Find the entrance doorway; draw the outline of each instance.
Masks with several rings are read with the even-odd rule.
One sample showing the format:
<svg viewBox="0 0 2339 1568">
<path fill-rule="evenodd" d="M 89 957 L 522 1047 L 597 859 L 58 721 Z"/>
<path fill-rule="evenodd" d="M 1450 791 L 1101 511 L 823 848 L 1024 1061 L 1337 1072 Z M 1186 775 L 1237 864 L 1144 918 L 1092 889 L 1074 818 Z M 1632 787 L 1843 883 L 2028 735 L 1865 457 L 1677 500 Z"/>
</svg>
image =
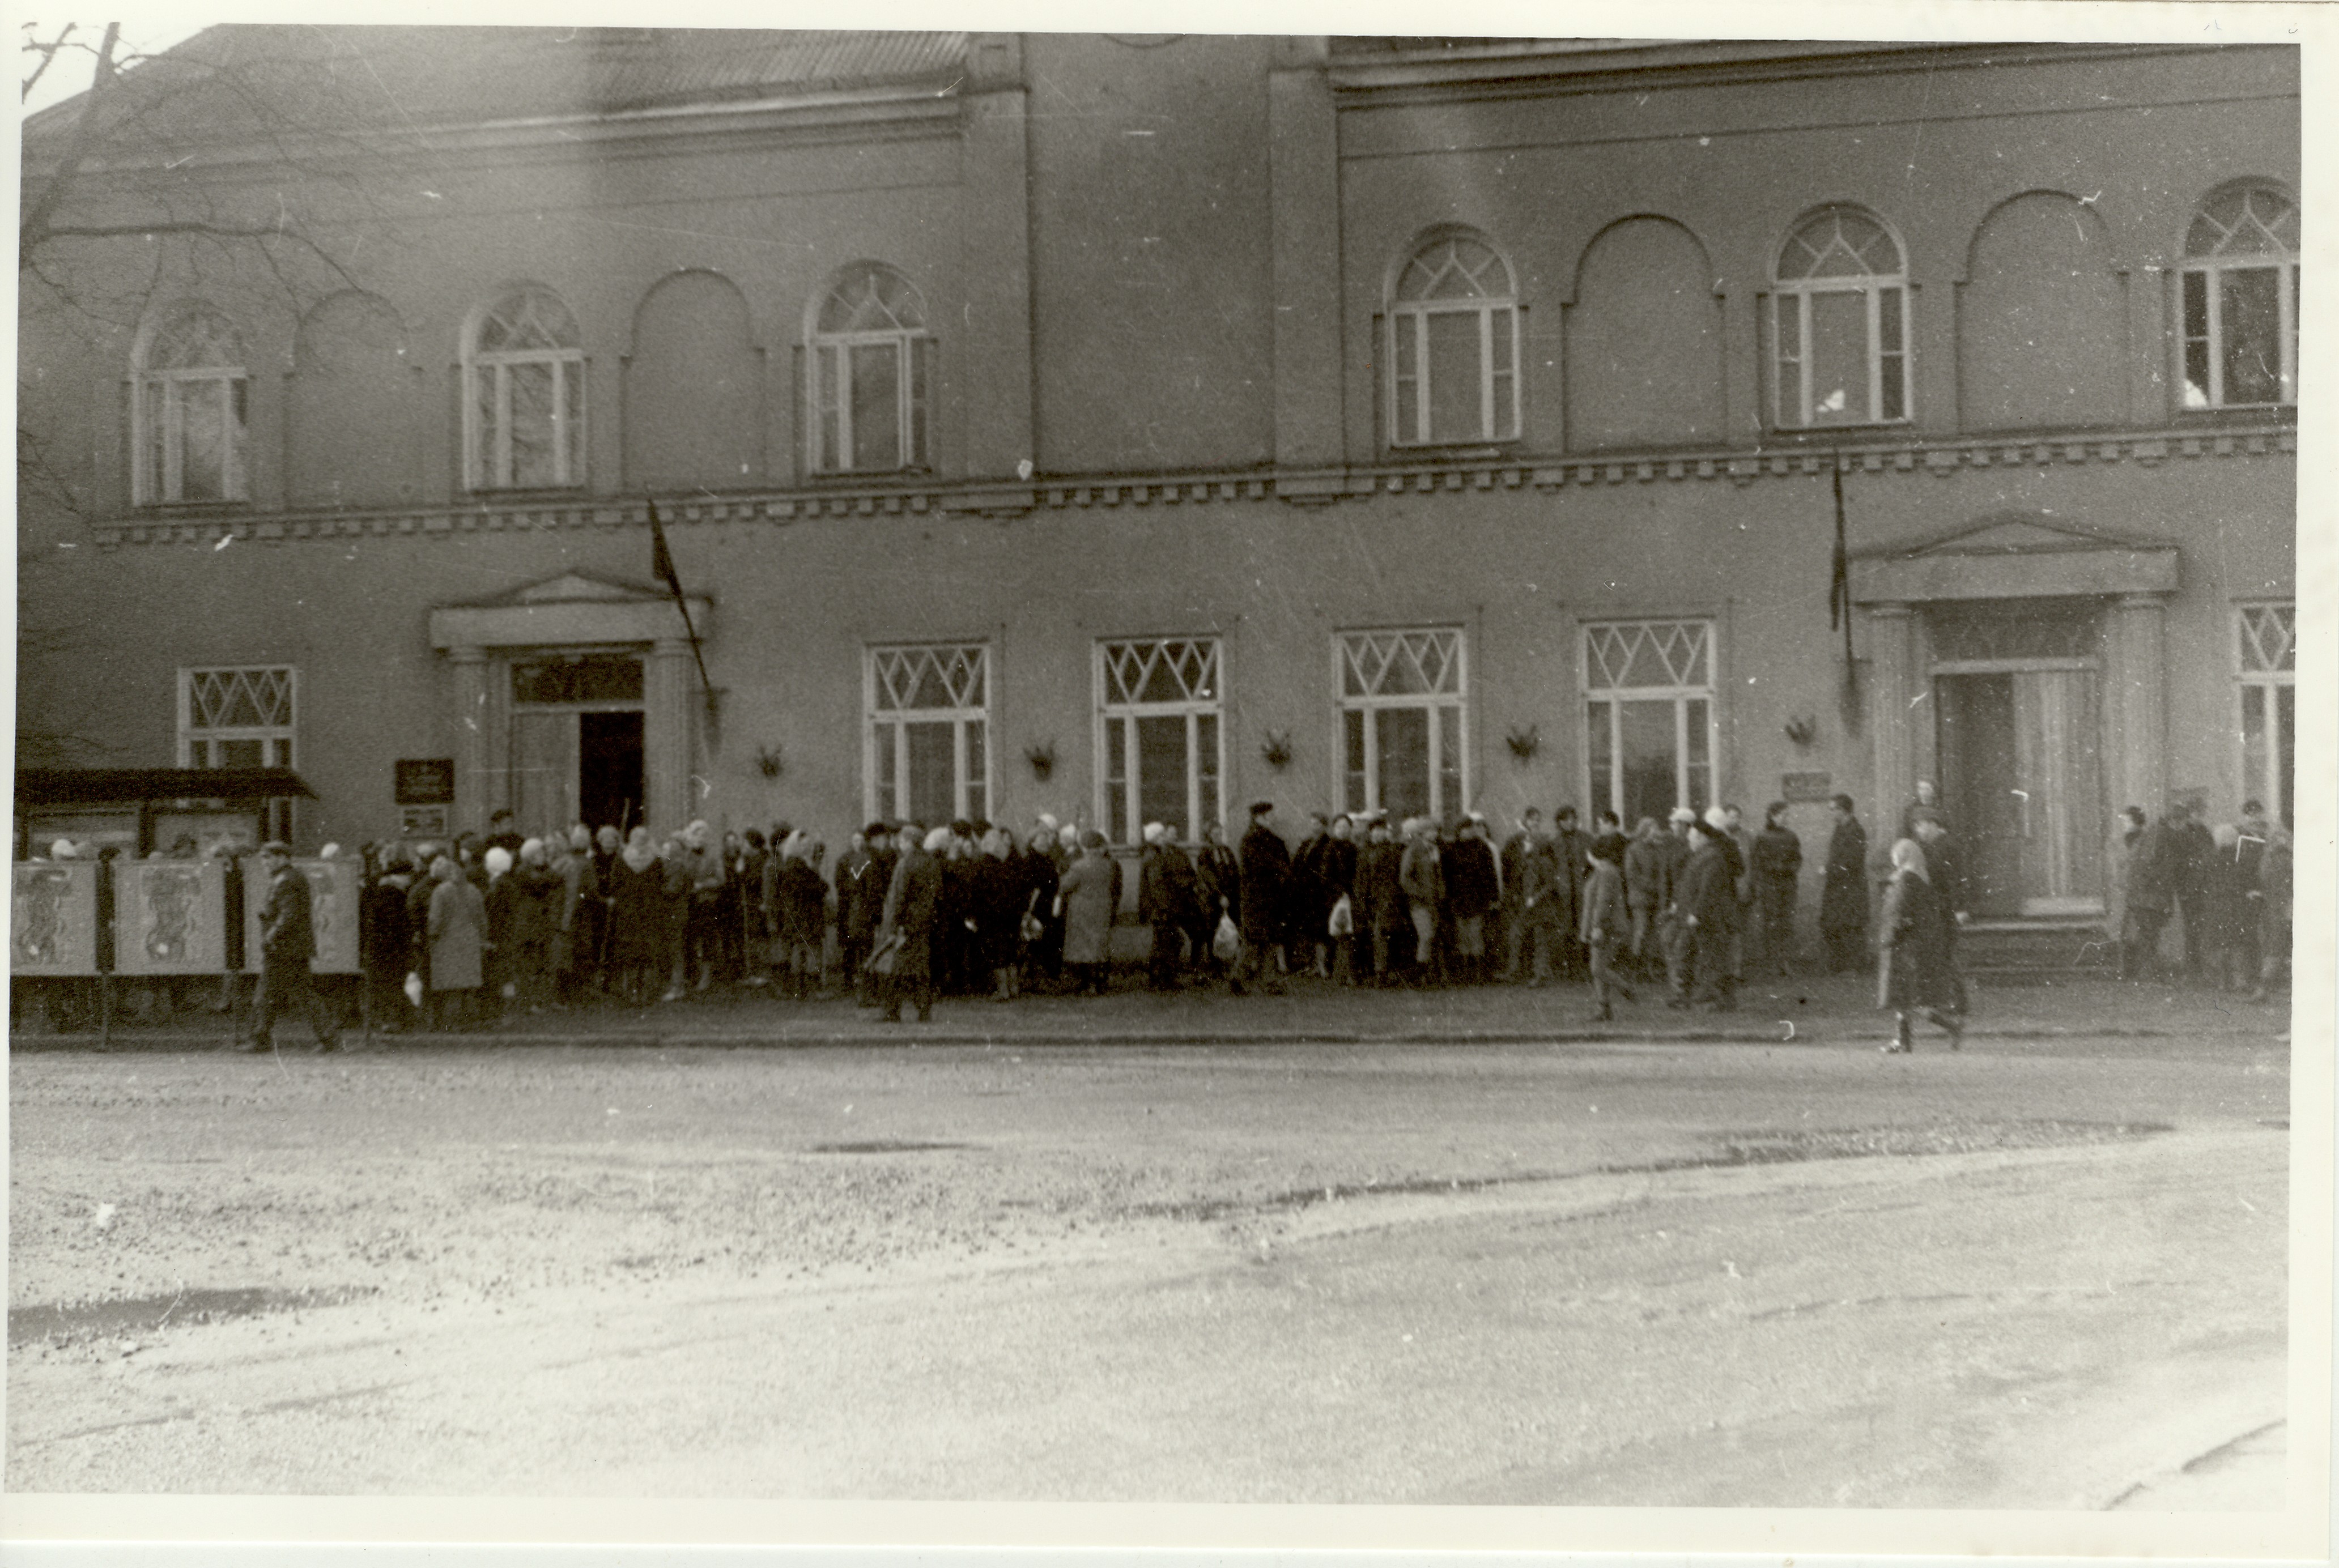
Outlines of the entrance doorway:
<svg viewBox="0 0 2339 1568">
<path fill-rule="evenodd" d="M 509 725 L 510 802 L 518 831 L 534 837 L 565 832 L 573 823 L 628 828 L 643 821 L 645 799 L 645 728 L 641 660 L 631 655 L 574 655 L 514 663 Z"/>
<path fill-rule="evenodd" d="M 2095 914 L 2104 909 L 2103 860 L 2106 835 L 2097 671 L 2090 667 L 1967 670 L 1935 676 L 1943 805 L 1965 857 L 1971 908 L 1979 916 Z"/>
</svg>

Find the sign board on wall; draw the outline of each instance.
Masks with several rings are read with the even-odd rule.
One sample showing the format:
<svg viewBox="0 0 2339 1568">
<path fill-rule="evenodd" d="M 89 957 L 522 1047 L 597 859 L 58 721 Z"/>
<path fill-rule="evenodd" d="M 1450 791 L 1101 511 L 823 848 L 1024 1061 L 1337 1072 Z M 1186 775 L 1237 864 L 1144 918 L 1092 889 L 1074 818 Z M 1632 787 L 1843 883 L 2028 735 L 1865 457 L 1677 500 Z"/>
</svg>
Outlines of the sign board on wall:
<svg viewBox="0 0 2339 1568">
<path fill-rule="evenodd" d="M 1825 773 L 1805 772 L 1782 774 L 1781 798 L 1790 804 L 1824 803 L 1832 797 L 1831 774 Z"/>
<path fill-rule="evenodd" d="M 316 945 L 311 969 L 315 974 L 360 972 L 358 937 L 360 863 L 353 859 L 338 858 L 331 860 L 295 860 L 291 866 L 309 879 L 311 892 L 311 911 Z M 258 972 L 263 947 L 259 917 L 266 900 L 269 880 L 255 861 L 248 864 L 243 881 L 244 971 Z"/>
<path fill-rule="evenodd" d="M 123 862 L 114 865 L 115 969 L 118 973 L 149 975 L 216 973 L 226 967 L 227 932 L 224 863 L 214 859 Z"/>
<path fill-rule="evenodd" d="M 403 805 L 400 809 L 401 836 L 408 839 L 444 838 L 448 832 L 448 808 L 443 805 Z"/>
<path fill-rule="evenodd" d="M 97 863 L 31 862 L 14 864 L 11 919 L 11 973 L 19 976 L 93 976 L 97 974 Z"/>
<path fill-rule="evenodd" d="M 395 804 L 401 805 L 445 805 L 454 801 L 454 764 L 451 758 L 400 759 L 395 762 Z"/>
</svg>

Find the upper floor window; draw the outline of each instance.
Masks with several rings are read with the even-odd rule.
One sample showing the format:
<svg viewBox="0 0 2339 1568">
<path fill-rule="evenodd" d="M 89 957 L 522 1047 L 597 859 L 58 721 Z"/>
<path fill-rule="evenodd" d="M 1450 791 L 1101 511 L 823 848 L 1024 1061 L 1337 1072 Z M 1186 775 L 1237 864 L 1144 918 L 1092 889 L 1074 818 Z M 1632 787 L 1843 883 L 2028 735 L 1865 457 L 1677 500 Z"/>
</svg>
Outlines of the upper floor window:
<svg viewBox="0 0 2339 1568">
<path fill-rule="evenodd" d="M 1521 429 L 1519 389 L 1520 307 L 1509 261 L 1480 238 L 1455 232 L 1434 239 L 1413 255 L 1398 276 L 1388 317 L 1390 440 L 1394 446 L 1453 444 L 1516 439 Z"/>
<path fill-rule="evenodd" d="M 585 471 L 585 362 L 575 317 L 557 295 L 541 286 L 522 283 L 507 290 L 477 315 L 464 343 L 466 475 L 471 489 L 581 486 Z"/>
<path fill-rule="evenodd" d="M 2187 232 L 2182 275 L 2182 319 L 2185 406 L 2189 409 L 2295 403 L 2298 376 L 2299 211 L 2295 202 L 2268 186 L 2239 186 L 2215 194 L 2197 212 Z"/>
<path fill-rule="evenodd" d="M 1854 208 L 1826 208 L 1797 226 L 1779 258 L 1770 314 L 1774 419 L 1781 428 L 1807 428 L 1895 422 L 1909 419 L 1911 384 L 1908 337 L 1908 281 L 1901 248 L 1876 219 Z"/>
<path fill-rule="evenodd" d="M 133 500 L 142 505 L 240 500 L 247 497 L 244 466 L 247 380 L 240 338 L 232 323 L 211 307 L 191 302 L 158 322 L 140 344 L 133 408 Z"/>
<path fill-rule="evenodd" d="M 810 326 L 808 403 L 815 413 L 811 466 L 824 473 L 888 471 L 931 466 L 930 392 L 933 340 L 927 337 L 923 304 L 918 291 L 898 272 L 876 263 L 860 263 L 848 270 L 819 301 Z"/>
<path fill-rule="evenodd" d="M 179 685 L 179 765 L 202 769 L 283 767 L 294 766 L 296 670 L 287 666 L 182 669 Z"/>
</svg>

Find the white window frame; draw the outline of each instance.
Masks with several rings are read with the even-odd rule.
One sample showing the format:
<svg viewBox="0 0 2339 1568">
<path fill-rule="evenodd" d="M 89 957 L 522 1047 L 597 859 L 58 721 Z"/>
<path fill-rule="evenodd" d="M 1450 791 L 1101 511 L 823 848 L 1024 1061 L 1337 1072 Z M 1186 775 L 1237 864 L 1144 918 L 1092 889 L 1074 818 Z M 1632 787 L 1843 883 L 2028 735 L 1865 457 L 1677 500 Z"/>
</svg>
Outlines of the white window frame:
<svg viewBox="0 0 2339 1568">
<path fill-rule="evenodd" d="M 153 325 L 142 335 L 136 353 L 132 400 L 133 502 L 139 506 L 242 502 L 249 498 L 245 459 L 249 378 L 243 364 L 240 336 L 223 316 L 206 306 L 190 305 L 178 311 L 167 325 Z M 222 495 L 189 500 L 183 494 L 185 410 L 190 388 L 215 387 L 228 424 L 222 460 Z M 179 325 L 209 317 L 232 345 L 234 363 L 194 367 L 149 368 L 160 344 L 174 334 Z"/>
<path fill-rule="evenodd" d="M 465 488 L 473 492 L 518 488 L 570 488 L 583 487 L 588 453 L 586 363 L 573 313 L 556 291 L 534 283 L 504 288 L 476 310 L 464 330 L 461 380 Z M 548 484 L 519 484 L 512 475 L 511 371 L 529 365 L 548 368 L 551 385 L 548 436 L 554 459 L 554 477 Z M 503 305 L 528 296 L 541 297 L 558 307 L 569 330 L 570 341 L 558 346 L 488 350 L 477 347 L 482 328 Z M 492 398 L 492 415 L 483 421 L 480 406 L 483 380 Z"/>
<path fill-rule="evenodd" d="M 298 766 L 297 729 L 300 708 L 298 667 L 283 666 L 183 666 L 178 670 L 176 690 L 177 764 L 183 768 L 216 768 L 223 765 L 212 747 L 223 742 L 258 741 L 262 744 L 262 766 L 291 768 Z M 282 676 L 284 723 L 238 726 L 203 725 L 195 692 L 198 682 L 222 679 L 251 690 L 253 677 Z"/>
<path fill-rule="evenodd" d="M 893 269 L 870 262 L 847 270 L 814 301 L 806 320 L 806 352 L 808 466 L 822 474 L 875 473 L 921 469 L 931 466 L 933 391 L 931 339 L 925 328 L 923 295 L 913 283 Z M 889 348 L 895 353 L 897 449 L 894 462 L 864 468 L 854 466 L 853 350 L 872 347 Z M 879 273 L 893 278 L 905 291 L 914 320 L 905 321 L 889 309 L 884 313 L 897 323 L 890 328 L 824 332 L 818 324 L 826 306 L 847 289 Z M 827 439 L 832 418 L 834 423 L 834 454 L 832 461 Z"/>
<path fill-rule="evenodd" d="M 2295 687 L 2295 601 L 2281 600 L 2238 604 L 2235 616 L 2237 696 L 2235 740 L 2243 798 L 2258 798 L 2265 806 L 2272 821 L 2287 821 L 2295 809 L 2295 755 L 2285 769 L 2279 738 L 2279 690 Z M 2254 702 L 2258 705 L 2265 747 L 2258 776 L 2252 776 L 2248 743 L 2248 711 Z M 2261 619 L 2265 630 L 2254 631 L 2253 619 Z"/>
<path fill-rule="evenodd" d="M 987 642 L 870 645 L 864 653 L 864 804 L 866 816 L 904 820 L 911 818 L 908 725 L 919 723 L 948 723 L 952 725 L 953 820 L 989 815 L 989 803 L 995 799 L 992 777 L 996 747 L 990 709 L 996 673 Z M 881 695 L 891 695 L 883 672 L 889 659 L 944 659 L 970 654 L 979 662 L 981 701 L 940 707 L 881 706 Z M 881 795 L 880 748 L 891 746 L 893 798 Z M 971 764 L 970 753 L 979 745 L 982 761 L 979 770 Z M 979 742 L 969 735 L 972 725 L 981 728 Z M 903 688 L 914 692 L 917 682 L 913 676 Z"/>
<path fill-rule="evenodd" d="M 2300 281 L 2297 251 L 2274 250 L 2196 255 L 2190 251 L 2192 230 L 2204 222 L 2215 224 L 2206 211 L 2210 202 L 2204 202 L 2196 211 L 2187 230 L 2187 254 L 2179 270 L 2177 321 L 2179 396 L 2186 409 L 2284 407 L 2296 404 L 2299 380 L 2298 306 Z M 2278 354 L 2277 396 L 2273 401 L 2244 402 L 2227 400 L 2224 385 L 2224 280 L 2228 273 L 2269 270 L 2276 274 Z M 2206 401 L 2194 401 L 2190 361 L 2196 344 L 2206 355 Z M 2298 204 L 2285 193 L 2269 185 L 2250 185 L 2241 193 L 2273 197 L 2295 212 Z M 2196 288 L 2202 295 L 2203 332 L 2192 330 L 2192 298 Z M 2258 226 L 2273 240 L 2271 227 L 2258 219 Z M 2231 192 L 2214 192 L 2210 201 Z"/>
<path fill-rule="evenodd" d="M 1466 809 L 1472 794 L 1469 638 L 1459 625 L 1347 629 L 1336 633 L 1332 642 L 1334 691 L 1337 694 L 1334 753 L 1338 797 L 1348 814 L 1386 810 L 1380 796 L 1379 714 L 1396 709 L 1416 709 L 1428 712 L 1428 815 L 1444 822 Z M 1451 689 L 1421 693 L 1350 695 L 1351 649 L 1366 647 L 1367 640 L 1392 637 L 1452 639 L 1447 665 Z M 1439 714 L 1448 708 L 1457 713 L 1456 745 L 1459 753 L 1452 761 L 1460 799 L 1444 799 L 1445 735 Z M 1363 755 L 1361 780 L 1348 769 L 1347 725 L 1350 713 L 1362 714 Z"/>
<path fill-rule="evenodd" d="M 1860 425 L 1908 425 L 1914 418 L 1912 295 L 1907 271 L 1907 251 L 1898 234 L 1873 213 L 1855 207 L 1836 207 L 1811 213 L 1798 222 L 1777 253 L 1772 290 L 1767 307 L 1769 374 L 1773 426 L 1781 429 L 1836 429 Z M 1822 422 L 1815 419 L 1812 340 L 1813 303 L 1820 295 L 1860 294 L 1865 311 L 1866 405 L 1855 418 Z M 1877 228 L 1895 249 L 1895 271 L 1821 277 L 1783 277 L 1788 252 L 1813 225 L 1844 215 L 1853 216 Z M 1886 297 L 1896 299 L 1900 340 L 1897 350 L 1884 346 Z M 1887 413 L 1885 391 L 1896 358 L 1901 411 Z M 1795 351 L 1790 356 L 1785 328 L 1791 321 Z"/>
<path fill-rule="evenodd" d="M 1198 842 L 1205 827 L 1226 825 L 1225 647 L 1217 636 L 1102 638 L 1093 646 L 1092 668 L 1096 706 L 1094 734 L 1096 821 L 1108 829 L 1112 820 L 1114 782 L 1111 776 L 1116 738 L 1130 766 L 1120 784 L 1125 828 L 1120 843 L 1141 845 L 1143 781 L 1136 721 L 1150 718 L 1181 718 L 1185 732 L 1184 822 L 1191 842 Z M 1163 659 L 1170 659 L 1187 696 L 1177 700 L 1115 699 L 1115 664 L 1135 661 L 1136 679 L 1121 683 L 1120 690 L 1142 690 L 1150 671 Z M 1178 670 L 1176 649 L 1201 649 L 1200 691 Z M 1215 810 L 1205 810 L 1204 778 L 1216 781 Z M 1210 745 L 1202 743 L 1203 719 L 1212 720 Z"/>
<path fill-rule="evenodd" d="M 1582 695 L 1584 795 L 1591 815 L 1609 810 L 1624 815 L 1623 708 L 1623 703 L 1671 702 L 1673 708 L 1674 745 L 1674 806 L 1693 803 L 1690 702 L 1705 701 L 1704 801 L 1709 805 L 1717 801 L 1721 744 L 1718 622 L 1709 616 L 1633 616 L 1581 623 L 1578 634 L 1579 691 Z M 1593 649 L 1596 638 L 1625 631 L 1652 636 L 1666 628 L 1702 628 L 1700 648 L 1704 682 L 1679 681 L 1644 685 L 1609 685 Z M 1607 705 L 1609 777 L 1594 776 L 1593 704 Z M 1668 658 L 1668 672 L 1677 676 L 1685 673 Z"/>
<path fill-rule="evenodd" d="M 1523 428 L 1522 309 L 1515 284 L 1515 273 L 1507 256 L 1485 237 L 1473 232 L 1451 232 L 1438 234 L 1413 249 L 1393 280 L 1387 316 L 1387 371 L 1384 388 L 1391 447 L 1465 446 L 1518 440 Z M 1478 348 L 1479 417 L 1475 433 L 1435 435 L 1431 428 L 1432 389 L 1429 374 L 1430 320 L 1439 315 L 1467 315 L 1475 320 Z M 1461 242 L 1485 248 L 1501 271 L 1501 291 L 1465 299 L 1404 298 L 1406 283 L 1429 253 Z M 1409 380 L 1415 389 L 1413 429 L 1399 427 L 1400 387 Z M 1498 427 L 1495 390 L 1502 380 L 1509 383 L 1509 419 Z M 1400 375 L 1402 337 L 1411 348 L 1412 377 Z M 1508 370 L 1495 369 L 1497 340 L 1507 341 Z"/>
</svg>

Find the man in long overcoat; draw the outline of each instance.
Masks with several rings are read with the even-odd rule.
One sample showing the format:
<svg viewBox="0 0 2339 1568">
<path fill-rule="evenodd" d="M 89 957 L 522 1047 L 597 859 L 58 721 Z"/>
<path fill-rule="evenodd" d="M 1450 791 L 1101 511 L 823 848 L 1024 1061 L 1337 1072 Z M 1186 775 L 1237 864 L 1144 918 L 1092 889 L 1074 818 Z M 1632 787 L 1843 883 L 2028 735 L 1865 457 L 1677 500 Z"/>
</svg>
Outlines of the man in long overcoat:
<svg viewBox="0 0 2339 1568">
<path fill-rule="evenodd" d="M 918 823 L 904 824 L 899 837 L 900 852 L 883 907 L 878 940 L 880 952 L 898 937 L 891 972 L 883 988 L 885 1022 L 899 1022 L 904 996 L 914 999 L 919 1021 L 930 1021 L 933 1000 L 933 944 L 942 887 L 942 866 L 937 853 L 949 840 L 949 829 L 938 827 L 931 840 L 921 841 Z"/>
<path fill-rule="evenodd" d="M 1867 836 L 1850 794 L 1839 794 L 1832 797 L 1834 822 L 1826 861 L 1820 911 L 1820 924 L 1827 948 L 1831 973 L 1865 969 L 1868 922 Z"/>
<path fill-rule="evenodd" d="M 320 1053 L 338 1049 L 338 1032 L 312 983 L 310 963 L 316 952 L 311 892 L 306 875 L 291 864 L 290 847 L 272 840 L 259 851 L 259 867 L 270 885 L 261 912 L 262 968 L 252 1034 L 242 1049 L 255 1053 L 273 1049 L 272 1028 L 279 1014 L 298 1005 L 307 1013 Z"/>
<path fill-rule="evenodd" d="M 1281 990 L 1269 952 L 1286 941 L 1286 914 L 1291 880 L 1291 864 L 1288 848 L 1272 825 L 1274 803 L 1260 800 L 1250 806 L 1250 824 L 1240 844 L 1239 922 L 1243 949 L 1230 981 L 1231 991 L 1240 995 L 1248 979 L 1256 979 L 1272 993 Z"/>
</svg>

